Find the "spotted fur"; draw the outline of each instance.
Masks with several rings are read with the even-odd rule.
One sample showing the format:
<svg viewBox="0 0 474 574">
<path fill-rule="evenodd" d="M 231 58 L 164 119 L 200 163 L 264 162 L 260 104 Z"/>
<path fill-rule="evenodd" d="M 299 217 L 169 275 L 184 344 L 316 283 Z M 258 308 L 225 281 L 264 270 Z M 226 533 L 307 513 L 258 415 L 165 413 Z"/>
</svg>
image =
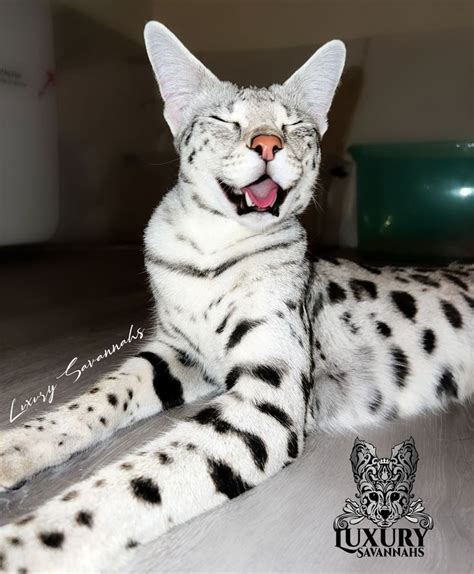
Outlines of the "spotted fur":
<svg viewBox="0 0 474 574">
<path fill-rule="evenodd" d="M 135 452 L 97 472 L 18 521 L 0 529 L 0 572 L 108 572 L 128 559 L 141 544 L 147 543 L 177 524 L 244 493 L 281 470 L 302 452 L 308 431 L 354 428 L 443 407 L 471 396 L 474 385 L 474 267 L 455 265 L 442 270 L 381 268 L 330 258 L 307 261 L 305 232 L 296 219 L 310 201 L 320 163 L 320 139 L 327 128 L 326 116 L 343 67 L 344 47 L 339 41 L 328 43 L 282 86 L 240 89 L 230 83 L 219 82 L 165 27 L 153 22 L 146 27 L 146 43 L 165 103 L 165 113 L 181 157 L 179 180 L 154 213 L 145 233 L 145 259 L 155 300 L 155 333 L 143 349 L 81 396 L 45 416 L 0 434 L 0 488 L 9 490 L 49 466 L 63 462 L 76 452 L 109 437 L 118 429 L 167 409 L 217 393 L 199 411 Z M 279 185 L 279 197 L 270 210 L 259 211 L 244 205 L 238 191 L 265 172 Z M 284 144 L 271 161 L 265 161 L 249 144 L 257 133 L 275 133 Z"/>
</svg>

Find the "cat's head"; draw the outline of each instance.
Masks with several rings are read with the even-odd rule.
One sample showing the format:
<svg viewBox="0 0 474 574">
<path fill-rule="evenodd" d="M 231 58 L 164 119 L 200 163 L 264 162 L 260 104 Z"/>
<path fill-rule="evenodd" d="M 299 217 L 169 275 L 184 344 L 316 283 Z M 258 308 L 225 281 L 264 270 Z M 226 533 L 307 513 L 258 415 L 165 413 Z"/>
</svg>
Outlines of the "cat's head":
<svg viewBox="0 0 474 574">
<path fill-rule="evenodd" d="M 217 211 L 253 229 L 264 229 L 285 218 L 302 212 L 310 201 L 318 175 L 320 160 L 320 141 L 327 128 L 327 115 L 344 66 L 345 48 L 341 41 L 335 40 L 324 45 L 297 71 L 283 85 L 273 85 L 268 88 L 240 88 L 229 82 L 221 81 L 196 59 L 166 27 L 157 22 L 149 22 L 145 28 L 145 40 L 148 54 L 156 76 L 165 105 L 164 114 L 174 137 L 175 146 L 181 158 L 181 179 L 194 185 L 193 199 L 211 210 Z"/>
</svg>

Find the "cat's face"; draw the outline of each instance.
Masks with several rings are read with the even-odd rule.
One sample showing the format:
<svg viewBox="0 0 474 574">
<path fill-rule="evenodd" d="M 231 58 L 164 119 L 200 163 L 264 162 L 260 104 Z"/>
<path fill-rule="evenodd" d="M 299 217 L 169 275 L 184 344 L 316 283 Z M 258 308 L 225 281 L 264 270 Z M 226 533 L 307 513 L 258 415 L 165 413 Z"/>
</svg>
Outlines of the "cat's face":
<svg viewBox="0 0 474 574">
<path fill-rule="evenodd" d="M 326 116 L 343 67 L 345 51 L 342 43 L 338 41 L 329 42 L 284 84 L 263 88 L 239 88 L 233 84 L 219 80 L 187 51 L 175 36 L 159 23 L 152 22 L 144 29 L 147 48 L 165 103 L 165 116 L 175 137 L 175 145 L 181 156 L 181 183 L 192 186 L 195 201 L 252 229 L 264 229 L 292 215 L 301 213 L 310 201 L 317 178 L 320 160 L 320 140 L 327 126 Z"/>
</svg>

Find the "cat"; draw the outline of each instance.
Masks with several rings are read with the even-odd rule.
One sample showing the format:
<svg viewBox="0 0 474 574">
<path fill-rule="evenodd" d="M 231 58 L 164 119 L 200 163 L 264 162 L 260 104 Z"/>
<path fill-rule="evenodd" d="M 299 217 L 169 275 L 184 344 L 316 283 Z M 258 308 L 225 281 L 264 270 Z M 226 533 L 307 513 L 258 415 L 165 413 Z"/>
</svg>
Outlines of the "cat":
<svg viewBox="0 0 474 574">
<path fill-rule="evenodd" d="M 346 60 L 344 44 L 336 39 L 324 45 L 283 84 L 262 88 L 243 88 L 218 80 L 164 25 L 151 21 L 145 28 L 145 44 L 164 102 L 164 113 L 181 159 L 178 181 L 155 211 L 145 231 L 145 262 L 155 300 L 154 334 L 137 354 L 76 399 L 41 418 L 0 433 L 0 489 L 7 490 L 140 419 L 215 394 L 198 411 L 137 451 L 93 474 L 20 519 L 0 529 L 0 572 L 107 572 L 125 563 L 139 545 L 153 540 L 168 529 L 240 495 L 279 472 L 302 453 L 306 435 L 317 430 L 351 429 L 411 415 L 467 399 L 474 391 L 474 328 L 473 265 L 458 265 L 436 270 L 373 267 L 329 257 L 308 261 L 306 234 L 298 219 L 313 195 L 321 158 L 321 140 L 327 128 L 327 115 Z"/>
</svg>

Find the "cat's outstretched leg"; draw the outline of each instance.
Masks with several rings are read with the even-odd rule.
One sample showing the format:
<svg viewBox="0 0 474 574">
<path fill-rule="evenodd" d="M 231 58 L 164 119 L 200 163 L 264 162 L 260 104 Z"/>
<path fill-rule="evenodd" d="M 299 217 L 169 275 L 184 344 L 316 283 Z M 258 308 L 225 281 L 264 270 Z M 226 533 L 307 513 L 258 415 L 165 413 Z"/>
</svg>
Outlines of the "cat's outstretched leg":
<svg viewBox="0 0 474 574">
<path fill-rule="evenodd" d="M 231 336 L 228 354 L 227 392 L 207 402 L 199 411 L 147 445 L 140 451 L 110 465 L 45 504 L 31 515 L 0 529 L 0 555 L 4 570 L 14 573 L 26 568 L 28 572 L 107 572 L 127 559 L 135 547 L 157 537 L 174 525 L 181 523 L 248 490 L 276 473 L 302 452 L 309 393 L 307 351 L 304 344 L 305 328 L 295 315 L 294 325 L 275 315 L 257 323 L 241 337 Z M 292 335 L 302 340 L 302 346 L 290 345 Z M 255 345 L 259 341 L 267 341 L 266 345 Z"/>
<path fill-rule="evenodd" d="M 146 345 L 140 353 L 129 359 L 116 371 L 104 377 L 85 393 L 45 415 L 7 431 L 0 432 L 0 491 L 14 487 L 43 469 L 65 461 L 74 454 L 110 436 L 118 429 L 169 408 L 193 401 L 218 390 L 215 382 L 202 370 L 197 362 L 185 353 L 160 342 L 155 341 Z"/>
</svg>

